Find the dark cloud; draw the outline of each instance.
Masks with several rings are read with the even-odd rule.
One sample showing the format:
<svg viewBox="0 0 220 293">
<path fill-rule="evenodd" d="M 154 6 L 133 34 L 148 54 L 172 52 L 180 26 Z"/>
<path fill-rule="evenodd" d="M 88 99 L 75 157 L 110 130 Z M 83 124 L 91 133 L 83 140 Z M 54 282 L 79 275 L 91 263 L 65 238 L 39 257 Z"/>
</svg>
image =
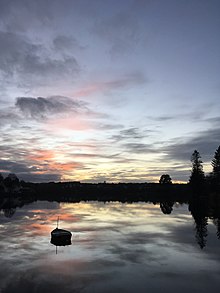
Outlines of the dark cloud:
<svg viewBox="0 0 220 293">
<path fill-rule="evenodd" d="M 96 21 L 93 28 L 93 33 L 97 34 L 100 38 L 108 41 L 110 45 L 109 51 L 112 56 L 122 55 L 120 54 L 125 53 L 132 51 L 138 43 L 140 39 L 139 25 L 138 18 L 133 15 L 132 11 L 126 11 L 130 8 L 128 4 L 126 7 L 125 11 L 121 11 L 117 13 L 106 18 L 101 18 Z"/>
<path fill-rule="evenodd" d="M 110 138 L 117 142 L 131 140 L 140 140 L 149 136 L 149 134 L 153 132 L 152 130 L 142 130 L 139 128 L 135 127 L 131 127 L 126 129 L 121 130 Z"/>
<path fill-rule="evenodd" d="M 148 116 L 147 118 L 154 121 L 163 122 L 171 121 L 176 119 L 176 118 L 175 116 L 163 115 L 165 116 L 160 116 L 152 117 Z"/>
<path fill-rule="evenodd" d="M 209 118 L 205 121 L 212 123 L 210 124 L 216 127 L 218 127 L 220 123 L 220 117 L 215 117 L 211 118 Z"/>
<path fill-rule="evenodd" d="M 43 182 L 56 181 L 60 181 L 61 179 L 61 174 L 55 173 L 50 173 L 51 170 L 47 170 L 49 171 L 44 173 L 40 174 L 37 166 L 30 166 L 30 164 L 26 163 L 19 162 L 7 160 L 0 160 L 0 168 L 1 172 L 4 177 L 8 175 L 10 173 L 15 173 L 18 177 L 21 180 L 33 182 Z"/>
<path fill-rule="evenodd" d="M 191 138 L 182 138 L 176 139 L 176 142 L 171 142 L 169 146 L 164 148 L 164 151 L 168 154 L 168 158 L 180 161 L 189 161 L 191 157 L 192 152 L 196 149 L 199 151 L 204 161 L 210 160 L 208 161 L 210 161 L 213 156 L 215 151 L 220 144 L 220 128 L 215 128 L 217 129 L 211 129 L 201 132 L 200 132 L 195 136 Z"/>
<path fill-rule="evenodd" d="M 116 158 L 121 155 L 117 153 L 116 153 L 112 155 L 103 154 L 97 153 L 79 153 L 71 152 L 72 151 L 68 152 L 68 156 L 69 155 L 75 158 L 95 158 L 112 159 Z"/>
<path fill-rule="evenodd" d="M 139 129 L 135 127 L 133 127 L 123 130 L 121 130 L 121 135 L 125 137 L 130 137 L 139 139 L 144 137 L 141 133 L 140 135 L 140 131 Z"/>
<path fill-rule="evenodd" d="M 20 1 L 12 0 L 1 0 L 0 7 L 1 5 L 0 13 L 1 21 L 8 30 L 22 32 L 28 30 L 30 25 L 48 25 L 52 19 L 52 10 L 53 6 L 49 5 L 50 1 L 37 0 L 39 1 L 19 0 Z M 54 2 L 57 0 L 53 1 Z"/>
<path fill-rule="evenodd" d="M 73 50 L 82 50 L 85 48 L 79 44 L 79 43 L 75 38 L 66 36 L 64 35 L 59 35 L 54 38 L 53 43 L 56 51 L 57 50 L 58 50 L 62 52 L 67 52 L 67 53 L 72 51 Z"/>
<path fill-rule="evenodd" d="M 122 145 L 124 148 L 124 150 L 130 153 L 140 154 L 147 153 L 156 153 L 159 151 L 155 149 L 154 150 L 153 144 L 138 143 L 130 142 L 132 143 L 128 142 L 130 143 L 125 143 Z"/>
<path fill-rule="evenodd" d="M 0 31 L 0 74 L 4 77 L 17 81 L 20 86 L 29 86 L 33 83 L 42 85 L 61 80 L 64 77 L 73 79 L 79 72 L 79 66 L 76 60 L 73 56 L 55 56 L 44 46 L 40 44 L 36 44 L 32 42 L 27 38 L 20 35 L 9 32 Z"/>
<path fill-rule="evenodd" d="M 106 124 L 104 123 L 100 124 L 100 122 L 97 126 L 98 129 L 102 130 L 106 130 L 106 131 L 110 130 L 123 128 L 123 125 L 121 124 Z"/>
<path fill-rule="evenodd" d="M 0 169 L 3 170 L 3 173 L 22 173 L 27 172 L 36 171 L 38 170 L 34 167 L 29 168 L 23 163 L 16 162 L 7 160 L 0 160 Z"/>
<path fill-rule="evenodd" d="M 19 116 L 18 115 L 14 113 L 9 113 L 10 109 L 4 109 L 6 110 L 1 109 L 0 112 L 0 128 L 4 127 L 6 125 L 11 125 L 17 122 L 19 118 Z"/>
<path fill-rule="evenodd" d="M 45 78 L 50 78 L 51 82 L 59 80 L 61 76 L 63 77 L 67 77 L 71 76 L 72 78 L 76 76 L 76 75 L 79 71 L 79 66 L 75 58 L 71 57 L 65 57 L 61 59 L 57 59 L 48 57 L 44 58 L 39 57 L 35 55 L 30 54 L 25 57 L 25 62 L 23 62 L 23 65 L 20 61 L 19 64 L 20 68 L 20 72 L 26 75 L 26 74 L 37 75 L 39 79 L 42 75 Z M 41 83 L 43 83 L 42 77 L 41 79 Z"/>
<path fill-rule="evenodd" d="M 61 96 L 53 96 L 48 98 L 38 97 L 39 98 L 23 97 L 17 98 L 16 105 L 21 111 L 23 113 L 28 117 L 35 118 L 43 118 L 50 114 L 55 114 L 72 111 L 76 113 L 80 109 L 84 108 L 85 106 L 84 102 L 73 100 L 69 98 Z"/>
<path fill-rule="evenodd" d="M 209 122 L 211 123 L 215 121 L 207 117 L 207 111 L 211 111 L 210 112 L 214 109 L 216 109 L 216 105 L 214 103 L 208 102 L 210 103 L 205 103 L 195 108 L 190 108 L 190 110 L 186 104 L 185 106 L 181 108 L 180 112 L 181 113 L 177 113 L 170 115 L 167 114 L 165 115 L 150 116 L 149 114 L 146 118 L 147 119 L 158 122 L 162 122 L 167 123 L 165 122 L 181 121 L 181 120 L 189 122 L 190 121 L 193 123 Z M 186 112 L 185 113 L 183 109 L 182 108 L 186 108 Z M 177 109 L 178 111 L 179 112 L 179 109 Z"/>
</svg>

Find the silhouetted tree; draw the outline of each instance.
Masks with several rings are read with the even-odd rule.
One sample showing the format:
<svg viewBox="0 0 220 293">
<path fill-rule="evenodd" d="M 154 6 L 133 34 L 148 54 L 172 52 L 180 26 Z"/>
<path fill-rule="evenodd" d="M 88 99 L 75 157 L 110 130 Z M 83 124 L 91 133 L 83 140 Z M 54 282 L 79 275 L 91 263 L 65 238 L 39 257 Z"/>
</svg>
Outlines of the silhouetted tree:
<svg viewBox="0 0 220 293">
<path fill-rule="evenodd" d="M 0 185 L 2 183 L 4 179 L 1 173 L 0 174 Z"/>
<path fill-rule="evenodd" d="M 17 176 L 15 174 L 11 173 L 4 179 L 4 182 L 3 180 L 5 187 L 9 190 L 7 191 L 12 191 L 19 187 L 19 180 Z"/>
<path fill-rule="evenodd" d="M 193 188 L 197 189 L 201 189 L 202 186 L 203 188 L 205 181 L 205 176 L 204 174 L 202 162 L 200 154 L 196 149 L 191 156 L 192 168 L 191 175 L 189 181 L 189 182 L 193 187 Z"/>
<path fill-rule="evenodd" d="M 169 174 L 163 174 L 160 178 L 159 183 L 162 184 L 172 184 L 172 180 Z"/>
<path fill-rule="evenodd" d="M 217 150 L 215 152 L 214 157 L 211 163 L 213 168 L 212 174 L 213 182 L 215 185 L 219 185 L 220 183 L 220 145 Z"/>
</svg>

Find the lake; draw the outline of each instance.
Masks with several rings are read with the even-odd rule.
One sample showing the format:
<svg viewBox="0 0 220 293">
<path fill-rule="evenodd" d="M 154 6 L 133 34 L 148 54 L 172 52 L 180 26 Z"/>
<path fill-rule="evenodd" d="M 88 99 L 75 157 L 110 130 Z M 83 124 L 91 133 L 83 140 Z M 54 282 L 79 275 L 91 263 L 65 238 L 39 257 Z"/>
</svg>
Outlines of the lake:
<svg viewBox="0 0 220 293">
<path fill-rule="evenodd" d="M 112 202 L 108 203 L 98 202 L 64 203 L 37 201 L 18 208 L 5 209 L 0 211 L 0 292 L 160 292 L 219 292 L 220 282 L 220 245 L 219 220 L 208 217 L 191 215 L 192 209 L 186 204 L 172 203 L 172 205 L 137 202 L 138 203 L 128 203 Z M 56 226 L 57 216 L 60 217 L 59 227 L 72 232 L 72 244 L 68 246 L 55 246 L 50 243 L 50 233 Z"/>
</svg>

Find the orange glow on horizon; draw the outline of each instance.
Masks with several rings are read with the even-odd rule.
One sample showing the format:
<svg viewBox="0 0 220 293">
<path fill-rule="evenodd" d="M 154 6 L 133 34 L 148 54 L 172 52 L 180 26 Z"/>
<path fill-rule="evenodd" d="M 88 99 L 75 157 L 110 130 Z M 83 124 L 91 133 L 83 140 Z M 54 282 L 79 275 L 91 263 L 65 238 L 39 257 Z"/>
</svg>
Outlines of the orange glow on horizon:
<svg viewBox="0 0 220 293">
<path fill-rule="evenodd" d="M 58 172 L 63 174 L 65 172 L 71 172 L 75 170 L 83 167 L 83 164 L 79 162 L 70 162 L 69 163 L 70 159 L 65 157 L 65 152 L 63 155 L 63 150 L 55 149 L 57 150 L 38 150 L 33 152 L 33 154 L 27 156 L 27 160 L 31 161 L 32 166 L 33 166 L 37 169 L 32 173 L 37 174 L 45 174 L 49 172 L 53 173 L 57 173 Z M 64 162 L 67 161 L 68 159 L 68 162 Z"/>
<path fill-rule="evenodd" d="M 33 151 L 34 154 L 33 155 L 29 155 L 27 158 L 28 160 L 39 161 L 48 161 L 54 158 L 54 151 L 50 150 L 36 150 L 38 151 Z"/>
<path fill-rule="evenodd" d="M 50 169 L 55 170 L 70 171 L 83 166 L 82 165 L 82 164 L 77 162 L 69 163 L 58 163 L 52 162 L 49 167 Z"/>
</svg>

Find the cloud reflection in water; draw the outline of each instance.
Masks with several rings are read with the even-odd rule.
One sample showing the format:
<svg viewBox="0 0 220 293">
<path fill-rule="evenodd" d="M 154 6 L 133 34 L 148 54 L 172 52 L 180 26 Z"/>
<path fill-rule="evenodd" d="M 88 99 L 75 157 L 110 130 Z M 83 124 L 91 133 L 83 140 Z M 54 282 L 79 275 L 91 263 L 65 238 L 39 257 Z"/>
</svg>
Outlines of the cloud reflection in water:
<svg viewBox="0 0 220 293">
<path fill-rule="evenodd" d="M 172 214 L 162 214 L 159 206 L 145 203 L 135 203 L 131 204 L 90 202 L 91 203 L 62 203 L 36 202 L 16 210 L 15 214 L 9 219 L 0 214 L 0 281 L 0 292 L 7 292 L 104 292 L 111 292 L 119 290 L 123 292 L 147 292 L 160 292 L 163 287 L 174 293 L 178 288 L 179 292 L 191 291 L 198 292 L 206 292 L 212 284 L 212 292 L 218 292 L 219 281 L 217 277 L 220 271 L 219 246 L 219 240 L 214 236 L 215 232 L 213 224 L 209 222 L 210 239 L 204 252 L 200 250 L 195 240 L 194 222 L 186 205 L 180 206 L 174 204 Z M 50 243 L 50 231 L 55 228 L 58 214 L 60 218 L 60 228 L 66 229 L 72 232 L 72 245 L 58 248 L 58 254 L 56 255 L 54 246 Z"/>
</svg>

